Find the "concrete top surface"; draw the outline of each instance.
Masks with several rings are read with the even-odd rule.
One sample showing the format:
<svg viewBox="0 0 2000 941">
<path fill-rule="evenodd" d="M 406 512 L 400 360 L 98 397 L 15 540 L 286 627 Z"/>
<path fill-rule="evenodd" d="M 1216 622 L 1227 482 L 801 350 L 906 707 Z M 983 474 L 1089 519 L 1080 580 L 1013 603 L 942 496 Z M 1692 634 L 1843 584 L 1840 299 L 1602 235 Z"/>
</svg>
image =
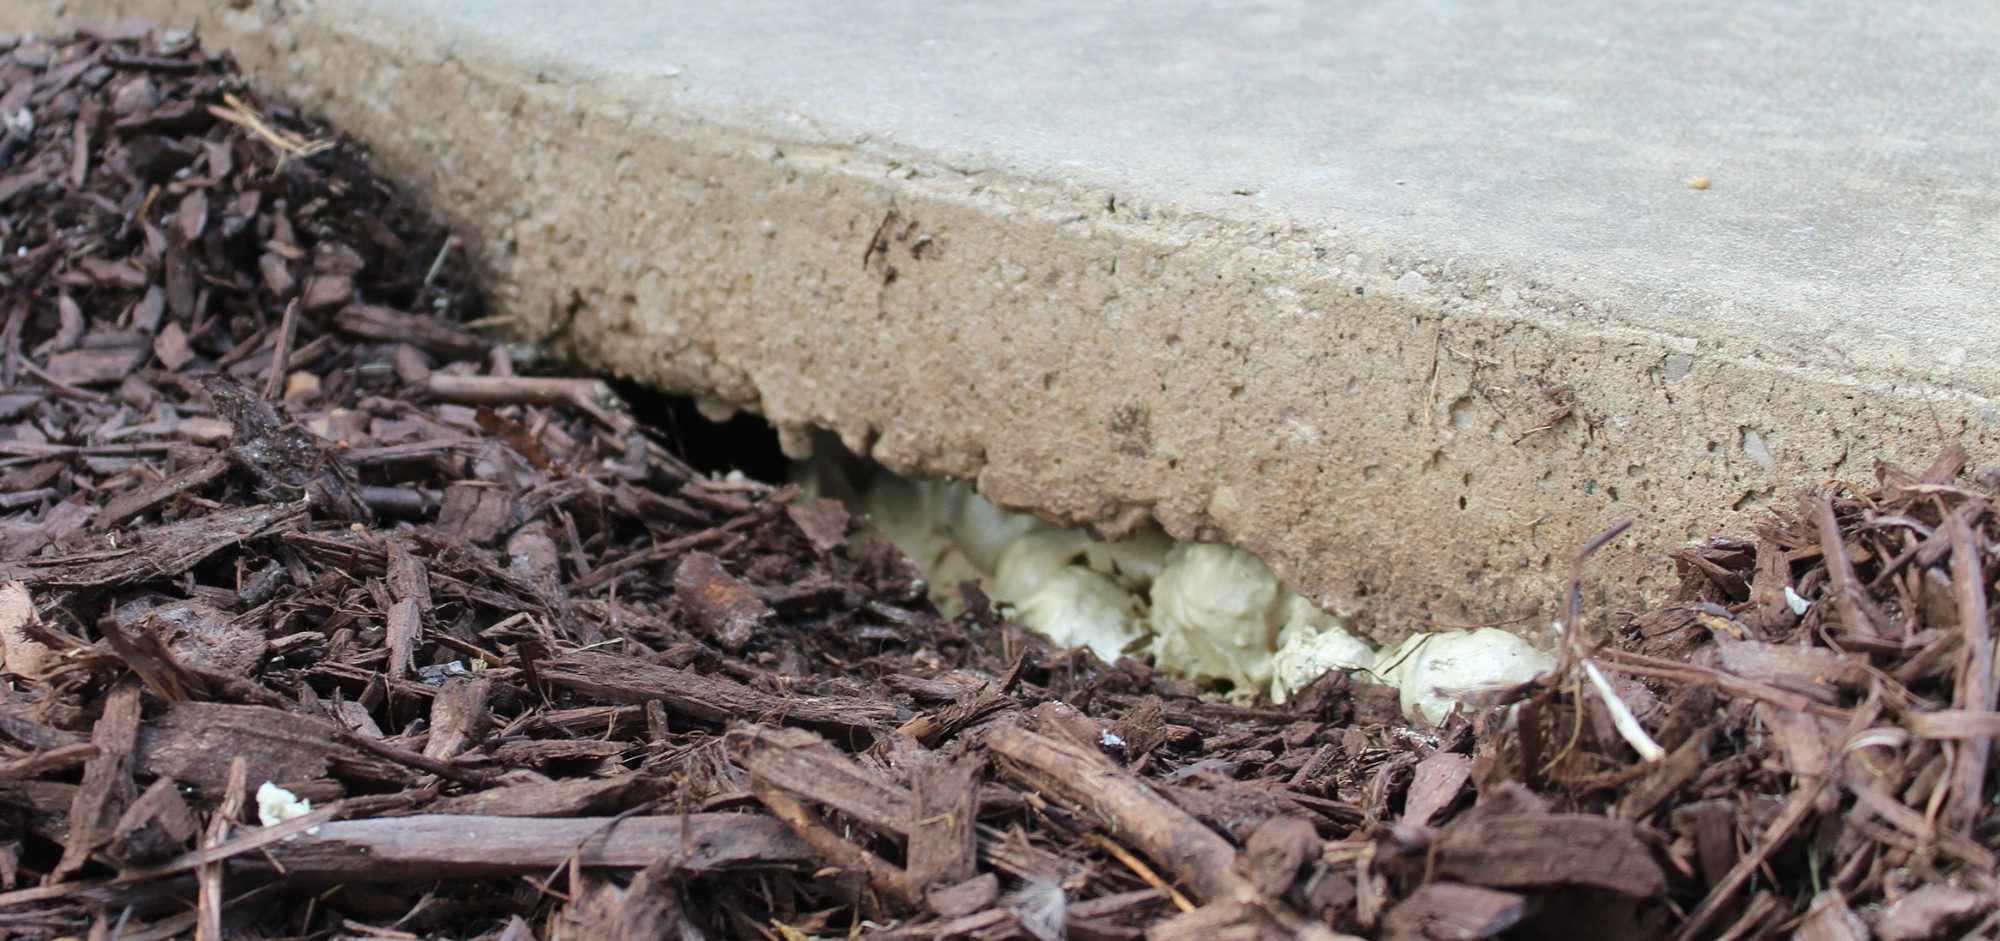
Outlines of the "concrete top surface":
<svg viewBox="0 0 2000 941">
<path fill-rule="evenodd" d="M 1026 0 L 1002 5 L 766 0 L 665 6 L 646 0 L 551 4 L 538 0 L 366 0 L 379 16 L 435 18 L 439 34 L 493 43 L 572 82 L 638 81 L 700 117 L 789 139 L 917 152 L 961 173 L 1001 171 L 1216 215 L 1331 233 L 1334 250 L 1374 252 L 1443 266 L 1448 280 L 1561 294 L 1545 313 L 1687 337 L 1755 336 L 1766 348 L 1748 357 L 1905 378 L 1985 396 L 2000 390 L 2000 322 L 1987 313 L 2000 287 L 2000 5 L 1972 1 L 1899 8 L 1852 0 L 1812 4 L 1699 0 L 1673 5 L 1375 0 L 1329 4 L 1283 0 L 1243 5 Z M 1418 277 L 1397 287 L 1452 291 Z"/>
</svg>

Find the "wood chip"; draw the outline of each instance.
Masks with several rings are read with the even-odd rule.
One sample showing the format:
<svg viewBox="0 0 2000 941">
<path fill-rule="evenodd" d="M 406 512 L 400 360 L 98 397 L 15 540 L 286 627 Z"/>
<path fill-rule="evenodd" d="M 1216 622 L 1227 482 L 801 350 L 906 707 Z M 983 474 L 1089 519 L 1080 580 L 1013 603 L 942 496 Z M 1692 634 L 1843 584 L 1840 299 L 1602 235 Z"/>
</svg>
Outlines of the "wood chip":
<svg viewBox="0 0 2000 941">
<path fill-rule="evenodd" d="M 832 499 L 812 498 L 791 502 L 786 508 L 787 517 L 794 523 L 818 552 L 829 552 L 845 544 L 851 518 L 846 507 Z"/>
<path fill-rule="evenodd" d="M 669 790 L 667 782 L 646 775 L 629 774 L 600 780 L 582 779 L 552 780 L 500 786 L 441 800 L 430 807 L 437 813 L 495 817 L 571 817 L 616 814 L 638 807 Z"/>
<path fill-rule="evenodd" d="M 371 304 L 352 304 L 342 309 L 335 320 L 335 325 L 344 332 L 372 341 L 406 343 L 450 359 L 476 359 L 483 356 L 489 345 L 488 341 L 448 325 L 434 318 L 419 316 Z"/>
<path fill-rule="evenodd" d="M 754 718 L 848 735 L 868 735 L 896 717 L 894 707 L 878 701 L 771 695 L 725 678 L 705 676 L 669 667 L 634 662 L 626 658 L 591 652 L 576 652 L 546 666 L 540 674 L 550 682 L 613 702 L 640 703 L 657 700 L 673 713 L 720 726 L 738 719 Z"/>
<path fill-rule="evenodd" d="M 62 856 L 51 873 L 51 881 L 60 881 L 81 868 L 98 848 L 115 837 L 115 823 L 137 794 L 133 773 L 135 743 L 140 724 L 140 700 L 138 684 L 127 681 L 116 686 L 104 703 L 104 713 L 93 728 L 91 744 L 97 748 L 97 755 L 86 763 L 82 780 L 70 804 L 68 837 Z"/>
<path fill-rule="evenodd" d="M 977 859 L 976 821 L 979 813 L 978 786 L 984 760 L 978 757 L 968 757 L 918 774 L 912 784 L 914 800 L 910 818 L 903 828 L 908 835 L 908 872 L 914 890 L 925 893 L 933 886 L 961 883 L 975 876 Z"/>
<path fill-rule="evenodd" d="M 47 644 L 35 638 L 28 628 L 35 618 L 32 599 L 25 585 L 16 580 L 0 584 L 0 670 L 13 677 L 28 680 L 38 680 L 45 676 L 56 655 Z"/>
<path fill-rule="evenodd" d="M 1522 920 L 1529 911 L 1528 901 L 1519 894 L 1457 883 L 1440 882 L 1423 885 L 1386 914 L 1383 923 L 1385 935 L 1390 938 L 1430 941 L 1470 941 L 1498 937 Z"/>
<path fill-rule="evenodd" d="M 1224 900 L 1255 895 L 1255 887 L 1237 872 L 1234 847 L 1218 835 L 1093 750 L 1018 727 L 1001 727 L 988 734 L 987 745 L 1002 761 L 1003 770 L 1034 789 L 1059 798 L 1104 820 L 1154 863 L 1167 869 L 1177 886 L 1203 900 Z"/>
<path fill-rule="evenodd" d="M 694 621 L 725 650 L 739 652 L 749 645 L 762 622 L 774 614 L 770 606 L 756 596 L 747 584 L 728 573 L 719 559 L 706 552 L 695 551 L 683 556 L 675 571 L 674 582 L 675 596 Z"/>
<path fill-rule="evenodd" d="M 1312 822 L 1301 816 L 1281 816 L 1272 818 L 1257 827 L 1246 842 L 1239 859 L 1250 882 L 1266 897 L 1282 897 L 1298 878 L 1305 864 L 1320 857 L 1324 844 Z"/>
<path fill-rule="evenodd" d="M 227 510 L 131 533 L 112 547 L 84 553 L 0 564 L 0 577 L 12 578 L 27 584 L 76 588 L 117 586 L 178 576 L 213 554 L 231 546 L 277 532 L 303 520 L 307 507 L 302 503 L 253 506 Z"/>
<path fill-rule="evenodd" d="M 1425 758 L 1416 765 L 1405 803 L 1402 819 L 1406 824 L 1427 825 L 1440 813 L 1451 805 L 1471 776 L 1473 762 L 1469 756 L 1445 752 L 1437 752 Z"/>
<path fill-rule="evenodd" d="M 728 735 L 731 753 L 753 777 L 792 794 L 839 811 L 873 827 L 903 833 L 911 832 L 918 818 L 912 795 L 848 758 L 815 733 L 797 729 L 737 729 Z"/>
<path fill-rule="evenodd" d="M 2000 898 L 1949 885 L 1933 884 L 1917 887 L 1885 906 L 1877 917 L 1874 928 L 1875 936 L 1882 941 L 1923 941 L 1948 937 L 1947 932 L 1975 918 L 2000 909 Z"/>
<path fill-rule="evenodd" d="M 115 826 L 113 836 L 105 852 L 124 867 L 143 866 L 161 862 L 188 849 L 199 829 L 194 813 L 183 798 L 175 781 L 160 777 L 127 807 Z"/>
<path fill-rule="evenodd" d="M 344 274 L 317 274 L 308 278 L 302 300 L 304 309 L 309 313 L 321 313 L 343 307 L 353 299 L 355 292 L 352 278 Z"/>
<path fill-rule="evenodd" d="M 1266 911 L 1254 904 L 1225 899 L 1150 926 L 1145 933 L 1145 941 L 1217 941 L 1224 938 L 1230 941 L 1288 941 L 1296 936 L 1275 922 Z"/>
<path fill-rule="evenodd" d="M 256 781 L 294 782 L 325 778 L 334 762 L 361 763 L 365 758 L 338 744 L 339 730 L 329 722 L 262 706 L 186 702 L 173 706 L 159 719 L 146 725 L 137 739 L 138 766 L 148 774 L 167 777 L 212 795 L 221 794 L 227 769 L 217 764 L 216 755 L 245 758 L 251 778 Z M 372 777 L 395 777 L 377 768 Z"/>
<path fill-rule="evenodd" d="M 143 364 L 149 348 L 134 345 L 79 349 L 50 356 L 44 370 L 54 381 L 72 386 L 83 387 L 115 384 L 123 380 Z"/>
<path fill-rule="evenodd" d="M 1637 898 L 1656 897 L 1666 889 L 1665 875 L 1628 822 L 1582 814 L 1497 814 L 1467 818 L 1447 828 L 1437 843 L 1437 875 L 1475 885 L 1502 888 L 1573 886 L 1595 888 Z"/>
<path fill-rule="evenodd" d="M 134 517 L 153 509 L 182 494 L 203 488 L 221 477 L 228 469 L 228 462 L 220 458 L 211 458 L 172 475 L 115 496 L 99 508 L 92 520 L 94 528 L 105 529 L 117 527 Z"/>
<path fill-rule="evenodd" d="M 1850 909 L 1841 893 L 1835 890 L 1826 890 L 1815 896 L 1806 916 L 1793 936 L 1798 941 L 1868 941 L 1871 934 L 1865 922 Z"/>
<path fill-rule="evenodd" d="M 692 875 L 742 869 L 788 868 L 811 864 L 810 850 L 774 819 L 736 814 L 690 814 L 654 817 L 589 817 L 566 819 L 434 815 L 328 822 L 313 831 L 267 846 L 270 859 L 292 878 L 335 878 L 356 882 L 432 881 L 539 874 L 572 861 L 582 869 L 638 869 L 666 863 Z"/>
<path fill-rule="evenodd" d="M 445 681 L 432 703 L 430 712 L 431 730 L 422 754 L 431 759 L 449 760 L 464 752 L 483 732 L 487 724 L 489 699 L 492 688 L 491 680 L 483 678 L 458 678 Z"/>
</svg>

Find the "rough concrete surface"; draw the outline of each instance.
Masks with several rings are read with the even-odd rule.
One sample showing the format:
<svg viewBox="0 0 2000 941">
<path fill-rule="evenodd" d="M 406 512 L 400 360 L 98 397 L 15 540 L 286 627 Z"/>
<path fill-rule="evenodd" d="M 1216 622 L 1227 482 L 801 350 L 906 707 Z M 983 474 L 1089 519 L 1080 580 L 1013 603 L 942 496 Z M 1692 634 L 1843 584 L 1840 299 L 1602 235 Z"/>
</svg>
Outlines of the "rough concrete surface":
<svg viewBox="0 0 2000 941">
<path fill-rule="evenodd" d="M 326 0 L 18 0 L 0 11 L 0 30 L 138 14 L 197 27 L 282 93 L 372 142 L 384 164 L 470 226 L 505 307 L 525 332 L 603 367 L 766 415 L 796 450 L 818 426 L 901 472 L 970 476 L 995 501 L 1116 528 L 1153 514 L 1176 536 L 1238 542 L 1327 606 L 1354 611 L 1380 636 L 1414 627 L 1529 619 L 1552 612 L 1571 550 L 1618 518 L 1637 518 L 1636 532 L 1600 558 L 1597 600 L 1617 604 L 1665 587 L 1659 554 L 1816 479 L 1866 477 L 1876 456 L 1919 464 L 1950 440 L 1990 461 L 2000 417 L 2000 329 L 1986 308 L 2000 293 L 2000 7 L 1969 2 L 1902 9 L 1848 0 L 1808 5 L 1695 0 L 1668 9 L 1605 3 L 1074 4 L 744 3 Z"/>
</svg>

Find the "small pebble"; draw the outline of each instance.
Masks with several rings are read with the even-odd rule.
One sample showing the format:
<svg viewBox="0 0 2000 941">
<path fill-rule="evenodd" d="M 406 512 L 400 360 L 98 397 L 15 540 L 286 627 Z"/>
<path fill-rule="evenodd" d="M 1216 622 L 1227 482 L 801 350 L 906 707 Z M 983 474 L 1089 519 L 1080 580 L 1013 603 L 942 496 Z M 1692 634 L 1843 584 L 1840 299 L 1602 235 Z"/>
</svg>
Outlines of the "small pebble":
<svg viewBox="0 0 2000 941">
<path fill-rule="evenodd" d="M 1710 179 L 1705 176 L 1697 176 L 1688 180 L 1687 184 L 1691 189 L 1698 190 L 1707 190 L 1710 186 Z"/>
<path fill-rule="evenodd" d="M 125 116 L 150 111 L 158 104 L 158 92 L 154 83 L 146 76 L 138 76 L 119 87 L 114 94 L 112 107 L 115 114 Z"/>
<path fill-rule="evenodd" d="M 165 57 L 179 56 L 193 48 L 195 41 L 195 36 L 191 31 L 183 29 L 172 29 L 162 33 L 156 47 L 156 54 Z"/>
<path fill-rule="evenodd" d="M 53 48 L 41 42 L 30 42 L 18 46 L 12 53 L 13 61 L 17 64 L 32 69 L 44 69 L 53 61 L 54 53 Z"/>
<path fill-rule="evenodd" d="M 233 434 L 234 428 L 230 423 L 218 419 L 202 417 L 182 419 L 174 431 L 177 435 L 199 444 L 216 444 L 226 440 Z"/>
<path fill-rule="evenodd" d="M 299 371 L 292 373 L 287 377 L 284 388 L 283 397 L 287 402 L 312 397 L 320 391 L 320 380 L 318 376 L 309 372 Z"/>
</svg>

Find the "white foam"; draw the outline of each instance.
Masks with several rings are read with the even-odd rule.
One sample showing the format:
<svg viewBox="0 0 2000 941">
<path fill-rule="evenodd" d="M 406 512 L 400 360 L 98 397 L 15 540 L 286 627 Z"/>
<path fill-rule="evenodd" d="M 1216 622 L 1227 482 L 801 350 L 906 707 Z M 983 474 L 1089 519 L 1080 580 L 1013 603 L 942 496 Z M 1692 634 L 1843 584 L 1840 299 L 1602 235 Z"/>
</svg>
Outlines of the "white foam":
<svg viewBox="0 0 2000 941">
<path fill-rule="evenodd" d="M 1166 672 L 1201 681 L 1225 681 L 1239 701 L 1266 691 L 1278 704 L 1332 670 L 1396 687 L 1405 716 L 1440 724 L 1467 695 L 1531 680 L 1555 667 L 1555 657 L 1516 635 L 1492 628 L 1415 635 L 1382 653 L 1349 631 L 1349 623 L 1286 588 L 1259 558 L 1231 546 L 1176 542 L 1155 528 L 1120 541 L 1104 541 L 996 506 L 960 481 L 906 481 L 885 474 L 857 485 L 817 461 L 793 474 L 808 492 L 844 499 L 924 569 L 936 602 L 949 613 L 956 610 L 958 582 L 974 578 L 1022 624 L 1064 647 L 1087 647 L 1107 662 L 1142 646 Z"/>
</svg>

